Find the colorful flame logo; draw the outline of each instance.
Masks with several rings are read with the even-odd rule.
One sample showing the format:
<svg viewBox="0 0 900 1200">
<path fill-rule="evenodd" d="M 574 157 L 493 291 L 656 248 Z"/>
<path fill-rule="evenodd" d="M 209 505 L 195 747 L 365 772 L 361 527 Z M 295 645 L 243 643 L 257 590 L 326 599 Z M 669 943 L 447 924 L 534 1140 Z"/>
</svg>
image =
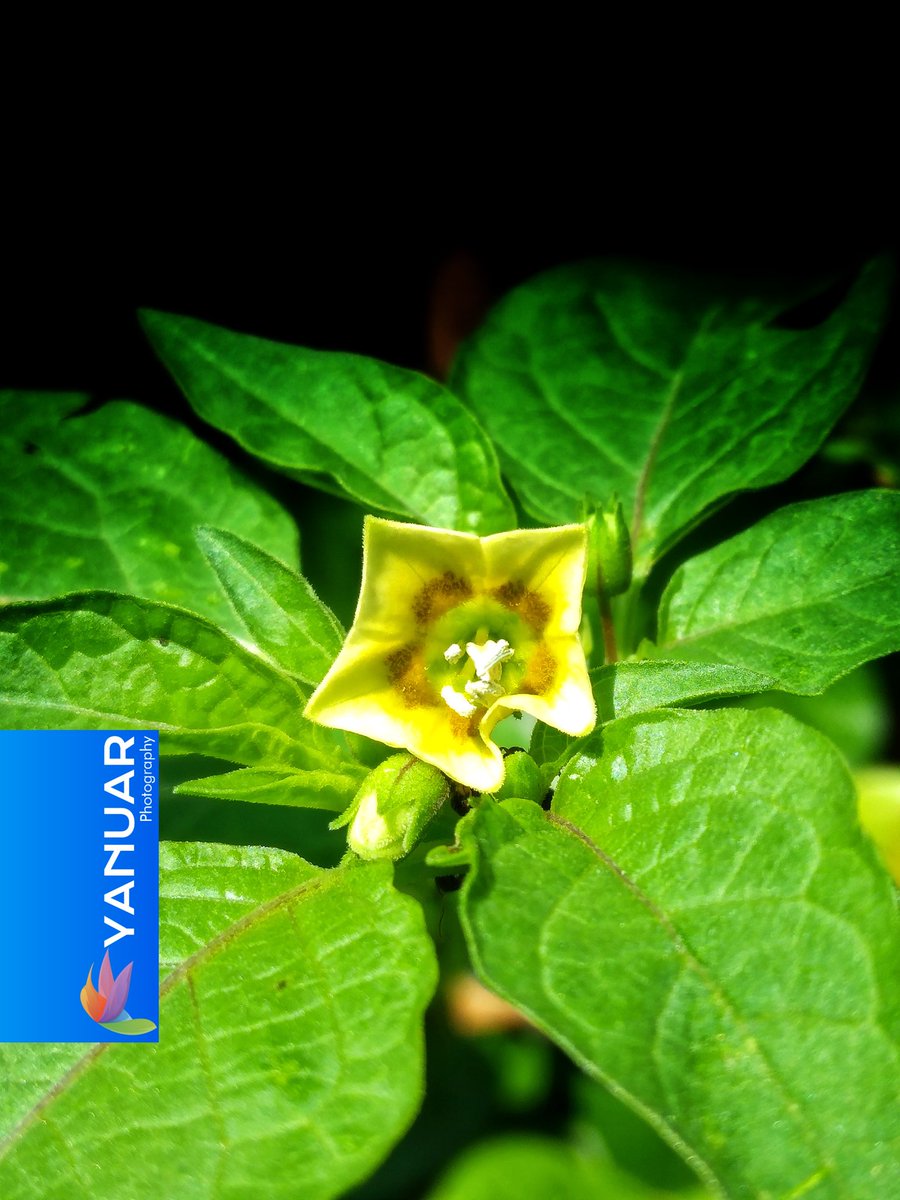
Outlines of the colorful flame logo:
<svg viewBox="0 0 900 1200">
<path fill-rule="evenodd" d="M 141 1018 L 132 1018 L 125 1010 L 131 979 L 133 963 L 129 963 L 114 979 L 108 950 L 102 962 L 99 974 L 98 989 L 94 988 L 91 976 L 93 969 L 92 963 L 85 984 L 81 991 L 81 1002 L 84 1009 L 93 1020 L 105 1028 L 122 1034 L 137 1035 L 152 1031 L 157 1027 L 152 1021 Z"/>
</svg>

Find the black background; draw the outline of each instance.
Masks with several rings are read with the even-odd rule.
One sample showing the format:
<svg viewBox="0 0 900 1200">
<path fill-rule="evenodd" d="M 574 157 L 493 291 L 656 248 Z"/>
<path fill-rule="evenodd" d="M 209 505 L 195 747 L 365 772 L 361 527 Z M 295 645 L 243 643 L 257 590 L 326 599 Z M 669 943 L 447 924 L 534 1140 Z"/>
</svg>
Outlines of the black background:
<svg viewBox="0 0 900 1200">
<path fill-rule="evenodd" d="M 0 239 L 0 387 L 87 391 L 99 400 L 126 396 L 181 415 L 188 410 L 144 341 L 134 313 L 143 306 L 191 315 L 236 329 L 313 347 L 356 351 L 417 368 L 430 367 L 428 324 L 436 280 L 449 259 L 465 253 L 488 300 L 538 271 L 571 260 L 611 253 L 741 276 L 842 273 L 877 251 L 895 249 L 900 231 L 896 188 L 887 182 L 887 170 L 860 163 L 851 177 L 833 155 L 794 161 L 758 178 L 753 163 L 716 162 L 714 146 L 701 178 L 674 159 L 660 163 L 658 172 L 609 163 L 593 178 L 542 186 L 538 199 L 527 172 L 518 183 L 475 180 L 464 203 L 453 203 L 435 183 L 400 177 L 378 187 L 352 181 L 324 197 L 307 181 L 285 189 L 283 178 L 261 179 L 259 191 L 238 196 L 224 178 L 220 188 L 198 190 L 174 174 L 169 188 L 156 169 L 149 188 L 140 178 L 98 181 L 24 183 L 6 193 Z"/>
</svg>

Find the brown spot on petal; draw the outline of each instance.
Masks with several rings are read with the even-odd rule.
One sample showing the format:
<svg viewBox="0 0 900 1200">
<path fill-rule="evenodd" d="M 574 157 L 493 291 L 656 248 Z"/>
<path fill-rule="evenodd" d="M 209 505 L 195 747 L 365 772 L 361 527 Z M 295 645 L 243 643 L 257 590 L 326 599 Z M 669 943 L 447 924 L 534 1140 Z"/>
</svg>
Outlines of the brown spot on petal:
<svg viewBox="0 0 900 1200">
<path fill-rule="evenodd" d="M 475 736 L 483 713 L 479 712 L 472 716 L 465 717 L 451 710 L 448 715 L 449 727 L 452 735 L 460 739 L 465 739 Z"/>
<path fill-rule="evenodd" d="M 425 670 L 421 646 L 412 643 L 403 646 L 387 655 L 385 661 L 389 680 L 408 707 L 433 706 L 438 703 L 438 699 L 428 681 Z"/>
<path fill-rule="evenodd" d="M 517 580 L 509 582 L 494 590 L 493 595 L 504 606 L 517 614 L 538 634 L 542 632 L 550 617 L 550 606 L 538 593 L 527 588 L 522 581 Z"/>
<path fill-rule="evenodd" d="M 522 694 L 542 695 L 548 691 L 552 685 L 556 674 L 557 662 L 543 642 L 535 650 L 529 659 L 525 676 L 515 691 Z"/>
<path fill-rule="evenodd" d="M 390 683 L 396 683 L 407 672 L 412 662 L 415 646 L 407 645 L 399 648 L 387 656 L 386 662 Z"/>
<path fill-rule="evenodd" d="M 471 596 L 472 590 L 470 582 L 448 570 L 442 575 L 426 583 L 413 600 L 412 608 L 417 624 L 421 627 L 426 627 Z"/>
</svg>

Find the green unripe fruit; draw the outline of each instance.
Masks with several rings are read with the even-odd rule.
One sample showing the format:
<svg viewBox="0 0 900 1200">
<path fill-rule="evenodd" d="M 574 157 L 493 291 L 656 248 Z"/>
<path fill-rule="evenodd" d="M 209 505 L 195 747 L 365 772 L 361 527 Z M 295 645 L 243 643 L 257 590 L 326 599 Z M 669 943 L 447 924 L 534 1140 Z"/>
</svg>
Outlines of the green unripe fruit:
<svg viewBox="0 0 900 1200">
<path fill-rule="evenodd" d="M 360 857 L 369 860 L 385 859 L 394 860 L 406 855 L 415 845 L 423 830 L 449 796 L 450 785 L 445 775 L 436 768 L 405 752 L 390 756 L 370 772 L 346 811 L 330 825 L 330 829 L 348 825 L 348 847 Z"/>
</svg>

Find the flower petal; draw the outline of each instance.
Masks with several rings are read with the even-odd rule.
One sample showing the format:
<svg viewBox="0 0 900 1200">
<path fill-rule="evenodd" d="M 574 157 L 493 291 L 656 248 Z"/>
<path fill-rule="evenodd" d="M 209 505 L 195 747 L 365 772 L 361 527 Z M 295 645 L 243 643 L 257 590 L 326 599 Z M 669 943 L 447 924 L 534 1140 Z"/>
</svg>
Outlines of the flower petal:
<svg viewBox="0 0 900 1200">
<path fill-rule="evenodd" d="M 582 524 L 541 529 L 513 531 L 482 538 L 489 589 L 499 589 L 512 583 L 520 583 L 526 595 L 546 604 L 549 610 L 546 617 L 545 631 L 548 636 L 578 633 L 581 619 L 581 599 L 585 578 L 587 551 L 586 531 Z"/>
<path fill-rule="evenodd" d="M 435 529 L 367 516 L 364 525 L 364 553 L 362 585 L 353 627 L 372 641 L 402 643 L 408 640 L 413 630 L 417 611 L 427 599 L 427 588 L 449 578 L 473 591 L 482 588 L 484 569 L 482 540 L 473 534 Z"/>
</svg>

